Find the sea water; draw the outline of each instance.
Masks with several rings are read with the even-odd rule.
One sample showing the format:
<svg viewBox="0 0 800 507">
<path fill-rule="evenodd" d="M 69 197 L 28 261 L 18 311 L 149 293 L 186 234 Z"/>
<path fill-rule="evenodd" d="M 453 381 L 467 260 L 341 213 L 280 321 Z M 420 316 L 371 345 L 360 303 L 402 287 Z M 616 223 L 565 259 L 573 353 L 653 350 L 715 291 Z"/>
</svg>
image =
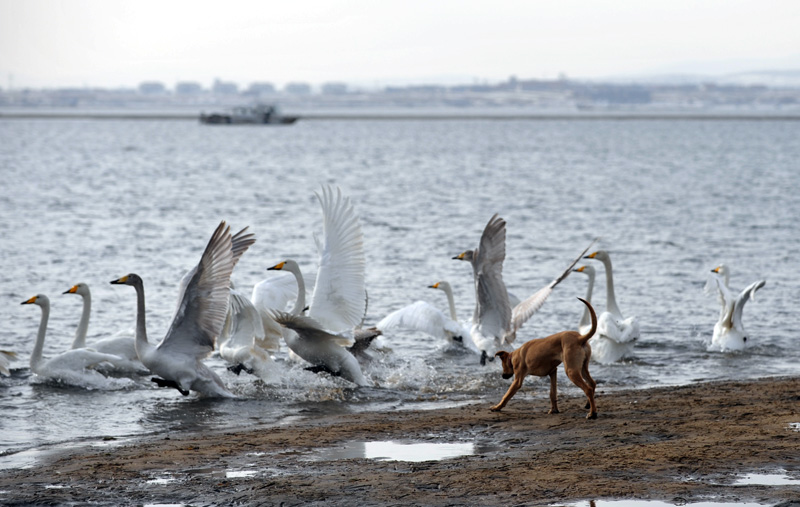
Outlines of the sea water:
<svg viewBox="0 0 800 507">
<path fill-rule="evenodd" d="M 207 400 L 156 387 L 145 377 L 71 386 L 39 380 L 27 367 L 40 317 L 39 307 L 19 304 L 39 292 L 51 297 L 52 312 L 44 350 L 45 357 L 69 349 L 81 311 L 80 297 L 60 294 L 79 281 L 89 283 L 94 297 L 88 342 L 134 328 L 135 294 L 131 287 L 109 285 L 108 281 L 135 271 L 145 280 L 149 340 L 162 339 L 176 304 L 178 281 L 197 261 L 215 226 L 224 218 L 235 230 L 248 225 L 259 239 L 238 263 L 232 279 L 245 293 L 268 274 L 266 268 L 286 258 L 296 259 L 312 284 L 317 262 L 314 235 L 321 233 L 321 214 L 314 192 L 328 184 L 338 184 L 355 205 L 364 233 L 369 304 L 367 325 L 414 301 L 425 300 L 446 312 L 446 295 L 427 286 L 444 279 L 453 285 L 459 319 L 469 320 L 475 300 L 470 265 L 450 258 L 476 245 L 487 220 L 496 212 L 508 221 L 504 277 L 510 291 L 524 298 L 553 280 L 595 236 L 612 257 L 617 302 L 625 316 L 637 316 L 642 330 L 633 357 L 615 364 L 590 367 L 602 390 L 684 384 L 704 381 L 798 374 L 799 359 L 797 324 L 798 253 L 800 249 L 800 122 L 780 121 L 598 120 L 302 121 L 290 127 L 211 127 L 188 121 L 2 120 L 0 126 L 0 349 L 17 352 L 12 376 L 0 378 L 0 467 L 28 466 L 47 450 L 93 442 L 110 445 L 140 436 L 291 423 L 294 419 L 375 410 L 398 410 L 496 402 L 507 387 L 496 361 L 481 368 L 475 355 L 421 334 L 397 332 L 381 338 L 365 371 L 376 387 L 357 389 L 343 380 L 314 374 L 287 360 L 286 346 L 276 355 L 275 378 L 265 382 L 245 374 L 234 376 L 217 356 L 207 360 L 240 399 Z M 760 278 L 767 282 L 743 313 L 751 347 L 741 354 L 706 351 L 719 311 L 717 300 L 702 290 L 712 267 L 727 263 L 735 291 Z M 519 342 L 577 326 L 584 306 L 575 298 L 586 293 L 587 277 L 576 273 L 564 280 L 518 335 Z M 592 302 L 602 311 L 606 300 L 602 265 L 588 259 L 599 271 Z M 523 390 L 536 395 L 546 411 L 547 382 L 530 378 Z M 577 394 L 578 390 L 560 373 L 561 392 Z"/>
</svg>

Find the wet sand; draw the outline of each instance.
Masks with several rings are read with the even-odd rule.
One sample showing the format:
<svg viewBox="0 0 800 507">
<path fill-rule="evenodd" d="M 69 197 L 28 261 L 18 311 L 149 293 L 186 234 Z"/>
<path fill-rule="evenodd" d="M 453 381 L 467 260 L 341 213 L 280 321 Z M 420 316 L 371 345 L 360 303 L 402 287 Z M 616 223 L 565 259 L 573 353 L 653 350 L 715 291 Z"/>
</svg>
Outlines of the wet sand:
<svg viewBox="0 0 800 507">
<path fill-rule="evenodd" d="M 103 448 L 89 447 L 50 456 L 33 469 L 0 471 L 0 504 L 55 504 L 132 505 L 154 503 L 178 503 L 199 505 L 542 505 L 597 499 L 649 499 L 678 504 L 701 501 L 795 505 L 800 496 L 800 433 L 793 423 L 800 423 L 800 378 L 778 378 L 747 381 L 706 383 L 688 386 L 605 392 L 598 386 L 598 420 L 586 420 L 583 397 L 561 394 L 559 400 L 560 414 L 548 415 L 547 384 L 530 380 L 500 414 L 487 410 L 496 400 L 488 398 L 477 404 L 424 411 L 399 411 L 291 419 L 277 426 L 260 426 L 238 431 L 201 434 L 176 434 Z M 438 461 L 413 462 L 366 459 L 326 459 L 320 448 L 341 447 L 350 442 L 377 441 L 476 443 L 474 455 Z M 733 485 L 737 478 L 746 473 L 785 472 L 797 482 L 785 486 Z M 227 476 L 226 471 L 246 472 L 240 477 Z"/>
</svg>

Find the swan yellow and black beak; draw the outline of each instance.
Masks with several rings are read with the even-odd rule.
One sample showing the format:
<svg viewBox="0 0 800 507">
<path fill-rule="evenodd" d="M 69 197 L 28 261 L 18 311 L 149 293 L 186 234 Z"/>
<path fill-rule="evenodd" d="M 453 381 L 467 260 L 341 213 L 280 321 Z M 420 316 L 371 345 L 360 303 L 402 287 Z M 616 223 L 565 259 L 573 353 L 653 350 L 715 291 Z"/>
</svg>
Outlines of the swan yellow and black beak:
<svg viewBox="0 0 800 507">
<path fill-rule="evenodd" d="M 78 287 L 79 286 L 75 285 L 71 287 L 71 288 L 61 294 L 73 294 L 77 292 Z"/>
<path fill-rule="evenodd" d="M 21 302 L 22 305 L 29 304 L 34 304 L 37 300 L 37 296 L 35 296 L 25 301 Z"/>
<path fill-rule="evenodd" d="M 719 273 L 720 269 L 720 267 L 717 267 L 713 269 L 712 268 L 711 272 L 718 273 Z"/>
<path fill-rule="evenodd" d="M 436 289 L 438 288 L 440 283 L 438 282 L 432 285 L 429 285 L 428 288 L 432 288 Z"/>
<path fill-rule="evenodd" d="M 285 265 L 285 261 L 283 262 L 281 262 L 271 267 L 267 268 L 267 270 L 282 270 Z"/>
<path fill-rule="evenodd" d="M 580 266 L 582 267 L 574 269 L 571 271 L 578 272 L 583 272 L 585 270 L 585 266 Z"/>
<path fill-rule="evenodd" d="M 596 256 L 598 252 L 596 251 L 584 257 L 585 258 L 590 259 L 594 259 Z"/>
<path fill-rule="evenodd" d="M 451 258 L 454 260 L 465 260 L 466 252 L 463 252 L 458 255 Z"/>
<path fill-rule="evenodd" d="M 129 276 L 129 274 L 118 279 L 111 281 L 110 284 L 126 284 L 128 280 Z"/>
</svg>

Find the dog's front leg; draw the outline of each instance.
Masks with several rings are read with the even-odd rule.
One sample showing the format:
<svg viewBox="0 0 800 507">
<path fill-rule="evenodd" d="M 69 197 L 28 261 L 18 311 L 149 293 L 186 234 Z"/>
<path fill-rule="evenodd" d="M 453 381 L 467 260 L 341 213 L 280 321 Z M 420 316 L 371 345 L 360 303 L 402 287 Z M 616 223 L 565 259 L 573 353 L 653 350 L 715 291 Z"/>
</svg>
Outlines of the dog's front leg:
<svg viewBox="0 0 800 507">
<path fill-rule="evenodd" d="M 550 380 L 550 394 L 551 408 L 548 412 L 548 414 L 558 414 L 559 412 L 557 404 L 557 371 L 555 370 L 549 374 Z"/>
<path fill-rule="evenodd" d="M 508 402 L 522 386 L 522 381 L 525 375 L 516 375 L 511 385 L 506 393 L 498 404 L 490 408 L 491 411 L 500 411 Z"/>
</svg>

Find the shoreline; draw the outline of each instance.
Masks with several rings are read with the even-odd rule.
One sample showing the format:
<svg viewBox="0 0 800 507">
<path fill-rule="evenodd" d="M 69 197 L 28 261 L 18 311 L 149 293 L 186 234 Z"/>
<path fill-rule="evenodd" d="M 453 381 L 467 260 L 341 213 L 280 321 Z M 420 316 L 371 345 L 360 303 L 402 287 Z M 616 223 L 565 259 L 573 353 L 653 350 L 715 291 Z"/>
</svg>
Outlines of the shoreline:
<svg viewBox="0 0 800 507">
<path fill-rule="evenodd" d="M 649 112 L 629 111 L 631 112 L 561 113 L 492 113 L 488 112 L 472 113 L 451 113 L 361 112 L 346 113 L 338 112 L 326 113 L 322 112 L 291 114 L 301 121 L 452 121 L 456 120 L 471 121 L 642 121 L 661 121 L 665 120 L 688 121 L 800 121 L 800 113 L 767 113 L 753 112 L 745 113 Z M 177 112 L 95 111 L 41 111 L 22 111 L 4 112 L 0 109 L 0 120 L 38 119 L 43 120 L 132 120 L 155 121 L 194 121 L 199 123 L 200 112 Z M 233 125 L 242 127 L 266 126 L 264 125 Z M 214 128 L 226 125 L 209 125 Z M 291 126 L 277 124 L 268 126 Z"/>
<path fill-rule="evenodd" d="M 777 503 L 800 499 L 800 377 L 779 377 L 740 381 L 716 381 L 693 385 L 598 391 L 598 420 L 585 420 L 584 396 L 559 395 L 560 414 L 548 415 L 549 402 L 542 396 L 545 386 L 528 382 L 501 413 L 491 413 L 487 402 L 440 409 L 360 413 L 284 419 L 279 424 L 265 424 L 245 429 L 148 437 L 107 447 L 84 447 L 50 454 L 32 468 L 0 470 L 0 503 L 63 503 L 86 502 L 99 505 L 156 503 L 296 505 L 455 505 L 543 505 L 597 499 L 660 500 L 675 504 L 699 501 Z M 364 458 L 339 459 L 322 451 L 370 441 L 430 443 L 475 443 L 472 454 L 436 461 L 392 461 Z M 736 479 L 747 473 L 781 473 L 793 479 L 788 485 L 734 485 Z"/>
</svg>

